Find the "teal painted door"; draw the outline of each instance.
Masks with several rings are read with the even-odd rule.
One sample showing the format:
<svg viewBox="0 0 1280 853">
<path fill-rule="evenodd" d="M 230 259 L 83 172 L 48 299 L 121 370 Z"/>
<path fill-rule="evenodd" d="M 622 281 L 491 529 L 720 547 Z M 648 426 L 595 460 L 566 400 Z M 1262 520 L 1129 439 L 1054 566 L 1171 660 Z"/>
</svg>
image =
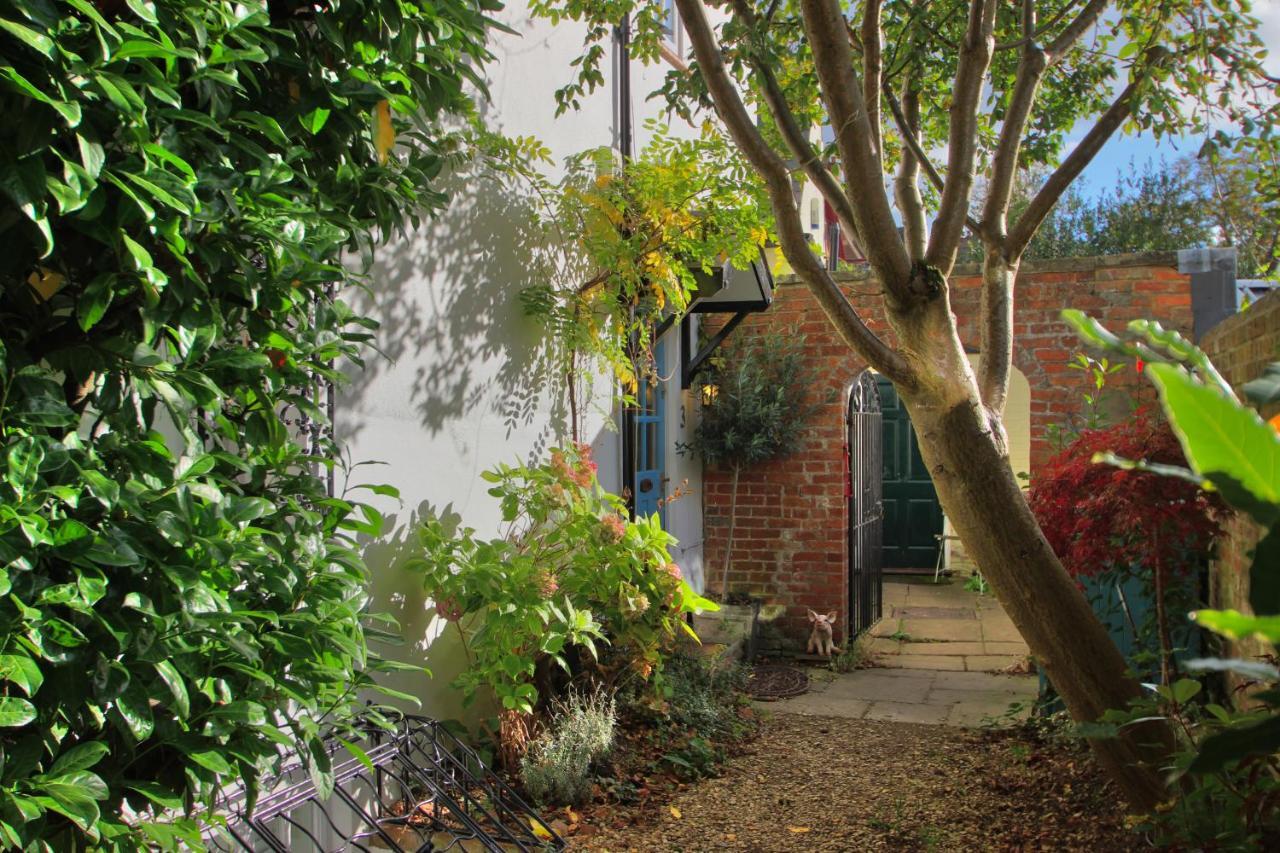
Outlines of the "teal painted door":
<svg viewBox="0 0 1280 853">
<path fill-rule="evenodd" d="M 935 568 L 938 555 L 939 541 L 937 537 L 942 532 L 943 516 L 935 489 L 919 451 L 917 439 L 908 414 L 891 383 L 886 379 L 878 377 L 883 416 L 883 568 Z"/>
<path fill-rule="evenodd" d="M 660 500 L 664 494 L 665 389 L 661 377 L 651 376 L 647 381 L 641 382 L 637 392 L 637 409 L 634 421 L 637 434 L 635 445 L 636 453 L 634 479 L 636 491 L 634 502 L 636 517 L 646 517 L 658 512 L 665 525 L 665 514 Z M 665 348 L 660 342 L 654 350 L 655 362 L 662 367 Z"/>
</svg>

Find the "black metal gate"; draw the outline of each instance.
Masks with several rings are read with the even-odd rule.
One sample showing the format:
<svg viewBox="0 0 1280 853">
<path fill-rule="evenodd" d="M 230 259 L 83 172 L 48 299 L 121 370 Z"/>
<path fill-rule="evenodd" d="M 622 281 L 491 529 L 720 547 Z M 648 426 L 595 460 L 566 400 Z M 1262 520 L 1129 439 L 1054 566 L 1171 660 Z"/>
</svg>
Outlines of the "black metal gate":
<svg viewBox="0 0 1280 853">
<path fill-rule="evenodd" d="M 868 369 L 859 376 L 852 386 L 848 402 L 846 452 L 847 461 L 848 539 L 849 574 L 848 636 L 851 640 L 874 624 L 882 615 L 882 533 L 883 511 L 882 492 L 883 460 L 882 413 L 880 396 L 874 374 Z"/>
</svg>

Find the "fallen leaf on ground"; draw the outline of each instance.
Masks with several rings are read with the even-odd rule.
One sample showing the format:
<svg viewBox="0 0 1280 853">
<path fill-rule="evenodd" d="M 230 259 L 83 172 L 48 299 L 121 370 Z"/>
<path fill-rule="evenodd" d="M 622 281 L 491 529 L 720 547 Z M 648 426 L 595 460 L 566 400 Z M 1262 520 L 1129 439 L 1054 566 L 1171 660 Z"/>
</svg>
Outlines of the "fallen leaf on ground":
<svg viewBox="0 0 1280 853">
<path fill-rule="evenodd" d="M 806 833 L 810 831 L 810 827 L 800 826 L 788 826 L 788 830 L 792 833 L 797 834 Z"/>
<path fill-rule="evenodd" d="M 682 814 L 680 809 L 672 804 L 669 808 L 671 814 L 674 818 L 678 819 L 682 818 Z"/>
</svg>

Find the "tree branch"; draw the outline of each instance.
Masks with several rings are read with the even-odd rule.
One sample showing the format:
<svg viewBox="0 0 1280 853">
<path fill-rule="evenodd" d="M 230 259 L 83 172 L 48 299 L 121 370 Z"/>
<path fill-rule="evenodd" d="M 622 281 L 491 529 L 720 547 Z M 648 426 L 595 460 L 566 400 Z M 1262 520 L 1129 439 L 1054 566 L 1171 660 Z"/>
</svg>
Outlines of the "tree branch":
<svg viewBox="0 0 1280 853">
<path fill-rule="evenodd" d="M 1005 241 L 1005 256 L 1019 258 L 1042 222 L 1062 195 L 1131 113 L 1133 97 L 1137 87 L 1137 82 L 1130 82 L 1070 154 L 1047 179 L 1009 233 Z"/>
<path fill-rule="evenodd" d="M 924 151 L 917 136 L 907 131 L 908 123 L 901 104 L 891 91 L 885 89 L 884 94 L 899 131 L 907 148 L 921 166 L 931 184 L 941 193 L 944 186 L 944 180 Z M 981 233 L 978 221 L 966 213 L 965 224 L 973 234 Z"/>
<path fill-rule="evenodd" d="M 1017 70 L 1014 84 L 993 157 L 987 195 L 983 209 L 981 234 L 985 242 L 998 243 L 1004 241 L 1006 220 L 1024 132 L 1032 110 L 1037 92 L 1048 64 L 1047 55 L 1029 38 L 1035 27 L 1034 0 L 1023 0 L 1023 32 L 1028 35 Z"/>
<path fill-rule="evenodd" d="M 759 75 L 765 101 L 785 143 L 804 171 L 833 210 L 852 243 L 865 257 L 865 250 L 857 226 L 853 208 L 845 192 L 809 141 L 807 129 L 801 127 L 771 67 L 752 50 L 750 63 Z M 735 13 L 748 28 L 755 28 L 757 20 L 748 0 L 732 0 Z"/>
<path fill-rule="evenodd" d="M 865 257 L 864 243 L 858 231 L 854 210 L 844 190 L 810 143 L 807 134 L 800 126 L 789 106 L 773 72 L 764 62 L 753 63 L 761 78 L 766 103 L 778 126 L 784 141 L 806 174 L 833 210 L 850 240 Z"/>
<path fill-rule="evenodd" d="M 1017 261 L 1009 262 L 998 244 L 985 244 L 980 313 L 981 357 L 978 380 L 981 399 L 988 410 L 1002 414 L 1006 402 L 1012 363 L 1013 289 L 1018 267 Z"/>
<path fill-rule="evenodd" d="M 675 0 L 708 91 L 733 140 L 764 181 L 774 213 L 780 242 L 787 259 L 806 282 L 847 343 L 869 363 L 896 384 L 915 385 L 915 375 L 905 359 L 890 348 L 869 329 L 809 247 L 792 192 L 790 175 L 785 164 L 760 133 L 744 104 L 727 69 L 701 0 Z"/>
<path fill-rule="evenodd" d="M 903 86 L 903 108 L 898 108 L 895 102 L 890 102 L 896 119 L 900 114 L 903 121 L 897 122 L 904 140 L 911 140 L 904 147 L 895 181 L 895 196 L 903 221 L 904 241 L 913 263 L 923 261 L 927 236 L 926 218 L 924 206 L 918 184 L 921 162 L 915 152 L 919 147 L 918 133 L 919 123 L 919 97 L 913 86 L 913 75 L 908 73 Z"/>
<path fill-rule="evenodd" d="M 844 18 L 837 0 L 801 0 L 801 11 L 821 90 L 828 109 L 843 167 L 846 185 L 868 261 L 884 286 L 891 305 L 901 308 L 917 300 L 911 289 L 912 267 L 898 232 L 884 185 L 883 171 L 873 147 L 872 134 L 854 66 Z"/>
<path fill-rule="evenodd" d="M 1093 25 L 1107 5 L 1108 0 L 1090 0 L 1075 18 L 1058 35 L 1047 50 L 1040 48 L 1035 39 L 1059 21 L 1071 4 L 1065 6 L 1047 27 L 1037 28 L 1034 0 L 1022 0 L 1022 52 L 994 155 L 981 224 L 981 235 L 985 249 L 981 301 L 980 344 L 983 355 L 978 378 L 983 402 L 993 411 L 1002 412 L 1006 399 L 1012 362 L 1012 332 L 1014 291 L 1017 269 L 1030 236 L 1007 240 L 1007 219 L 1024 134 L 1033 109 L 1039 87 L 1048 68 L 1065 56 L 1077 39 Z"/>
<path fill-rule="evenodd" d="M 1097 21 L 1109 4 L 1109 0 L 1090 0 L 1075 19 L 1052 41 L 1046 49 L 1051 64 L 1060 60 L 1070 49 Z"/>
<path fill-rule="evenodd" d="M 880 103 L 880 94 L 882 75 L 882 31 L 881 26 L 882 0 L 866 0 L 861 27 L 863 66 L 863 97 L 875 155 L 881 172 L 883 173 L 882 125 Z"/>
<path fill-rule="evenodd" d="M 1072 0 L 1060 9 L 1046 21 L 1031 32 L 1026 31 L 1025 27 L 1019 38 L 1011 42 L 997 43 L 994 50 L 1000 52 L 1020 48 L 1042 37 L 1054 27 L 1076 4 L 1079 0 Z"/>
<path fill-rule="evenodd" d="M 986 72 L 990 64 L 994 39 L 995 0 L 971 0 L 968 24 L 958 63 L 950 112 L 947 177 L 926 253 L 926 262 L 946 276 L 954 265 L 968 209 L 974 177 L 974 162 L 977 145 L 978 113 Z"/>
</svg>

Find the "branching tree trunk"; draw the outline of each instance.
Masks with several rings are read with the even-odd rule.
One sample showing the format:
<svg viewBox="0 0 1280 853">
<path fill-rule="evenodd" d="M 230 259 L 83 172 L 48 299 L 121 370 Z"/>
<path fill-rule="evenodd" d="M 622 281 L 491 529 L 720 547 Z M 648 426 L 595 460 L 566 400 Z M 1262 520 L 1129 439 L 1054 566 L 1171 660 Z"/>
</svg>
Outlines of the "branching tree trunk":
<svg viewBox="0 0 1280 853">
<path fill-rule="evenodd" d="M 1091 721 L 1139 696 L 1141 686 L 1128 675 L 1124 659 L 1043 537 L 1010 467 L 1002 417 L 1012 361 L 1013 299 L 1021 253 L 1052 205 L 1130 113 L 1137 84 L 1125 86 L 1076 149 L 1065 158 L 1011 229 L 1005 223 L 1020 149 L 1042 76 L 1103 13 L 1105 0 L 1090 0 L 1046 47 L 1040 45 L 1032 2 L 1024 4 L 1022 52 L 991 168 L 986 205 L 979 223 L 970 214 L 979 109 L 994 50 L 995 0 L 972 0 L 960 45 L 951 104 L 945 180 L 929 161 L 918 139 L 918 104 L 910 75 L 902 83 L 900 103 L 890 91 L 888 101 L 906 149 L 895 184 L 906 240 L 898 233 L 885 190 L 879 118 L 883 68 L 879 2 L 866 3 L 860 27 L 847 22 L 839 0 L 800 0 L 800 11 L 840 162 L 841 184 L 820 163 L 806 162 L 796 129 L 800 126 L 775 84 L 763 49 L 753 52 L 749 61 L 765 89 L 764 102 L 789 146 L 843 221 L 847 218 L 884 290 L 886 316 L 898 342 L 892 349 L 870 330 L 806 243 L 786 164 L 764 137 L 741 96 L 701 0 L 676 0 L 705 87 L 731 136 L 765 183 L 775 213 L 781 249 L 848 344 L 867 362 L 893 380 L 918 432 L 921 450 L 948 518 L 1076 719 Z M 1165 797 L 1159 765 L 1173 743 L 1166 727 L 1147 723 L 1093 747 L 1134 808 L 1151 809 Z M 971 369 L 949 304 L 948 280 L 965 227 L 976 231 L 984 244 L 980 378 Z M 927 241 L 916 178 L 921 169 L 940 187 L 941 203 Z M 742 27 L 759 26 L 748 4 L 739 0 L 734 7 Z M 1148 48 L 1143 59 L 1153 69 L 1166 53 Z M 849 39 L 858 38 L 862 64 L 856 61 Z"/>
<path fill-rule="evenodd" d="M 945 511 L 1077 720 L 1095 720 L 1107 709 L 1123 707 L 1140 692 L 1117 649 L 1046 543 L 1010 470 L 1002 418 L 1013 360 L 1013 315 L 1022 255 L 1044 219 L 1111 137 L 1128 121 L 1171 134 L 1194 132 L 1223 120 L 1245 128 L 1278 123 L 1277 81 L 1262 65 L 1265 49 L 1245 0 L 1224 0 L 1210 4 L 1156 0 L 851 0 L 674 0 L 692 51 L 688 72 L 670 72 L 660 95 L 690 116 L 709 102 L 769 195 L 782 252 L 857 357 L 893 381 L 909 411 Z M 793 194 L 793 172 L 809 179 L 862 250 L 879 283 L 893 345 L 871 330 L 812 251 Z M 602 41 L 621 15 L 632 15 L 637 55 L 660 52 L 666 17 L 655 0 L 535 0 L 539 14 L 588 22 L 588 48 L 575 62 L 577 80 L 556 95 L 563 110 L 601 82 Z M 1160 764 L 1172 740 L 1164 727 L 1128 727 L 1121 738 L 1094 744 L 1136 810 L 1148 809 L 1164 798 Z M 982 357 L 976 375 L 965 353 L 950 306 L 949 280 L 966 230 L 983 248 L 981 316 L 977 319 Z M 1032 163 L 1054 167 L 1020 214 L 1011 217 L 1011 197 L 1019 168 Z M 1235 144 L 1274 156 L 1280 136 L 1255 133 Z M 832 156 L 809 143 L 815 121 L 832 133 Z M 1082 131 L 1082 137 L 1062 158 L 1055 144 Z M 930 152 L 942 152 L 942 167 L 930 161 Z M 1193 117 L 1178 107 L 1197 103 Z"/>
</svg>

